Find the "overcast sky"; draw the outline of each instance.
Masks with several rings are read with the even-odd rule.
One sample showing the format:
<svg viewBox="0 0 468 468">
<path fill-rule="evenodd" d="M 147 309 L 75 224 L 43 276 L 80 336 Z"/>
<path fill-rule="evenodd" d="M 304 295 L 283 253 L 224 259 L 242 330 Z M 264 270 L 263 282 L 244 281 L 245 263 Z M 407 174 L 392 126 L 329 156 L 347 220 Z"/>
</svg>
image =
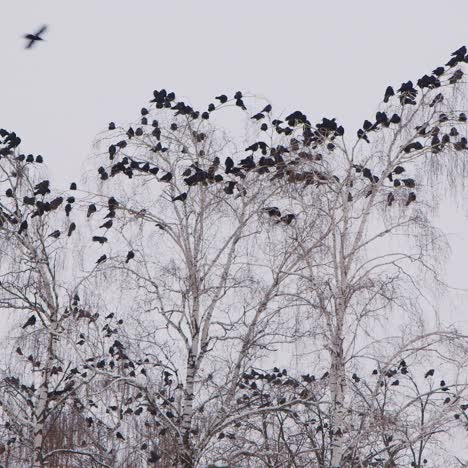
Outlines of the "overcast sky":
<svg viewBox="0 0 468 468">
<path fill-rule="evenodd" d="M 314 122 L 323 116 L 336 117 L 349 132 L 354 132 L 364 119 L 373 115 L 387 85 L 417 78 L 446 61 L 451 52 L 468 42 L 468 1 L 395 0 L 391 2 L 363 1 L 310 1 L 240 0 L 233 1 L 81 0 L 76 2 L 52 0 L 2 0 L 1 5 L 0 49 L 1 55 L 0 126 L 17 132 L 23 138 L 23 151 L 44 154 L 56 183 L 65 184 L 78 178 L 84 163 L 93 152 L 92 143 L 110 120 L 123 122 L 133 120 L 154 89 L 164 88 L 172 90 L 196 106 L 205 106 L 220 92 L 232 93 L 239 89 L 267 98 L 279 113 L 300 109 Z M 448 266 L 448 278 L 455 286 L 467 288 L 468 243 L 466 213 L 463 207 L 442 215 L 455 252 Z M 25 51 L 22 34 L 34 31 L 43 24 L 49 24 L 45 42 Z"/>
</svg>

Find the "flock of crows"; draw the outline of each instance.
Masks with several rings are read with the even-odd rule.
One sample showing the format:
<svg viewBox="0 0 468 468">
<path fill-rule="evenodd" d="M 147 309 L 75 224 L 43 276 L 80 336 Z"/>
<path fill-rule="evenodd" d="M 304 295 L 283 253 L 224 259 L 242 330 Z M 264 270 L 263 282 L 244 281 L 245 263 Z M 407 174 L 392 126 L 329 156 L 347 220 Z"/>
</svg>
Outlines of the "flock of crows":
<svg viewBox="0 0 468 468">
<path fill-rule="evenodd" d="M 322 145 L 332 152 L 335 148 L 334 139 L 344 135 L 344 129 L 333 119 L 324 118 L 314 128 L 303 112 L 295 111 L 282 120 L 275 119 L 269 122 L 277 134 L 292 135 L 287 146 L 279 145 L 270 148 L 264 141 L 257 141 L 245 149 L 252 153 L 236 164 L 230 156 L 226 157 L 223 168 L 219 157 L 215 157 L 207 169 L 194 162 L 182 172 L 183 180 L 188 189 L 171 197 L 173 202 L 185 202 L 192 186 L 224 183 L 224 192 L 231 196 L 236 189 L 240 194 L 246 195 L 246 189 L 240 182 L 250 170 L 262 174 L 275 171 L 270 180 L 286 178 L 288 183 L 300 183 L 321 185 L 340 180 L 336 175 L 332 176 L 317 168 L 310 170 L 298 171 L 298 165 L 304 160 L 319 162 L 324 157 L 319 153 L 314 154 L 308 149 L 315 150 Z M 141 125 L 135 128 L 131 127 L 126 131 L 127 138 L 110 145 L 108 149 L 109 158 L 112 163 L 109 168 L 99 167 L 98 172 L 102 181 L 121 173 L 132 179 L 135 173 L 144 173 L 159 177 L 160 182 L 170 183 L 176 175 L 169 171 L 162 175 L 158 166 L 151 162 L 124 155 L 116 163 L 115 160 L 132 138 L 146 136 L 150 132 L 157 142 L 150 150 L 154 153 L 164 154 L 168 149 L 161 141 L 162 131 L 157 120 L 150 121 L 148 108 L 141 108 Z M 468 62 L 467 48 L 463 46 L 453 53 L 446 65 L 437 67 L 430 75 L 425 75 L 417 81 L 416 86 L 410 81 L 403 83 L 396 92 L 391 86 L 387 87 L 383 101 L 387 103 L 397 96 L 401 105 L 415 105 L 419 89 L 435 89 L 442 86 L 441 77 L 450 69 L 462 62 Z M 456 128 L 452 127 L 449 133 L 443 133 L 438 125 L 431 128 L 417 127 L 418 137 L 431 138 L 429 142 L 413 141 L 402 149 L 406 154 L 430 148 L 433 153 L 437 153 L 450 143 L 455 150 L 468 150 L 466 137 L 453 141 L 459 136 Z M 163 89 L 154 91 L 151 102 L 158 109 L 170 109 L 176 117 L 182 115 L 194 120 L 209 120 L 212 112 L 220 107 L 212 103 L 201 113 L 182 101 L 177 101 L 175 93 Z M 400 123 L 401 117 L 395 113 L 389 117 L 385 112 L 377 112 L 374 123 L 366 119 L 357 133 L 358 138 L 368 142 L 371 133 Z M 396 178 L 406 170 L 398 165 L 387 177 L 395 189 L 401 187 L 412 189 L 417 185 L 413 178 Z M 373 174 L 371 169 L 355 163 L 352 168 L 370 182 L 365 197 L 370 196 L 379 180 L 378 176 Z M 283 214 L 275 205 L 262 210 L 279 223 L 290 224 L 297 216 L 293 213 Z M 231 100 L 225 93 L 215 97 L 220 106 L 230 102 L 243 110 L 247 110 L 242 92 L 238 90 Z M 268 104 L 250 118 L 259 123 L 261 132 L 270 128 L 266 120 L 273 107 Z M 107 219 L 100 227 L 107 231 L 112 227 L 118 202 L 112 196 L 109 200 Z M 61 196 L 50 202 L 35 202 L 39 205 L 34 215 L 40 215 L 44 212 L 55 210 L 64 201 Z M 26 48 L 30 48 L 37 42 L 42 40 L 47 27 L 43 25 L 36 33 L 24 35 L 28 42 Z M 458 68 L 447 80 L 453 85 L 462 79 L 464 73 Z M 192 136 L 197 143 L 202 143 L 206 137 L 205 133 L 193 131 Z M 65 210 L 68 217 L 75 199 L 72 195 L 67 200 Z M 410 191 L 407 195 L 405 206 L 416 200 L 416 192 Z M 36 189 L 37 195 L 48 191 L 48 180 Z M 101 244 L 107 242 L 106 235 L 95 235 L 92 240 Z M 387 203 L 390 207 L 397 198 L 391 190 L 387 196 Z M 439 124 L 455 118 L 446 114 L 439 114 Z M 445 98 L 439 92 L 429 106 L 434 106 Z M 87 218 L 97 211 L 96 204 L 88 206 Z M 35 159 L 30 155 L 25 158 L 27 162 L 41 162 L 40 155 Z M 69 236 L 76 230 L 76 223 L 70 223 L 68 230 Z M 457 118 L 461 122 L 467 122 L 466 114 L 460 113 Z M 175 122 L 170 124 L 170 131 L 176 132 L 179 125 Z M 295 136 L 298 126 L 302 130 L 300 142 Z M 23 221 L 20 227 L 20 233 L 27 229 L 27 221 Z M 53 238 L 58 238 L 61 232 L 57 230 L 49 234 Z M 112 121 L 108 127 L 111 132 L 118 129 Z M 127 255 L 126 262 L 135 257 L 131 250 Z M 24 203 L 34 204 L 34 197 L 29 197 Z M 96 263 L 101 263 L 108 258 L 103 254 Z M 349 190 L 348 201 L 353 201 L 353 195 Z M 204 156 L 204 150 L 198 150 L 198 156 Z M 240 180 L 226 180 L 229 175 Z M 13 134 L 12 138 L 14 144 L 17 137 Z M 182 153 L 189 151 L 183 146 Z M 72 184 L 71 189 L 76 189 L 76 184 Z M 262 155 L 255 159 L 259 151 Z"/>
<path fill-rule="evenodd" d="M 257 141 L 244 150 L 251 153 L 237 164 L 228 156 L 222 165 L 218 156 L 205 168 L 194 162 L 182 172 L 187 191 L 172 196 L 172 202 L 186 202 L 191 186 L 223 183 L 223 191 L 228 195 L 233 195 L 235 190 L 245 196 L 245 189 L 240 182 L 251 172 L 270 175 L 270 180 L 286 179 L 288 183 L 297 183 L 321 185 L 340 180 L 337 176 L 331 176 L 318 169 L 298 171 L 301 161 L 320 162 L 323 154 L 310 152 L 324 146 L 331 152 L 335 149 L 334 139 L 344 135 L 344 129 L 333 119 L 324 118 L 314 128 L 301 111 L 294 111 L 283 120 L 267 119 L 273 107 L 269 104 L 250 118 L 260 125 L 260 130 L 266 132 L 271 126 L 277 134 L 291 136 L 288 146 L 278 145 L 272 148 L 263 141 Z M 150 152 L 163 154 L 168 151 L 161 141 L 162 131 L 157 120 L 149 121 L 149 109 L 141 108 L 141 126 L 126 130 L 127 138 L 109 146 L 110 168 L 101 167 L 97 170 L 102 181 L 121 173 L 132 179 L 135 173 L 151 174 L 164 183 L 170 183 L 175 176 L 170 171 L 160 176 L 160 168 L 151 162 L 124 155 L 116 162 L 121 152 L 131 139 L 144 136 L 149 126 L 157 142 Z M 255 400 L 262 406 L 272 405 L 269 393 L 262 392 L 263 382 L 297 388 L 301 386 L 298 380 L 288 376 L 287 371 L 275 368 L 270 372 L 251 370 L 243 375 L 238 388 L 251 391 L 238 399 L 238 404 L 250 405 Z M 437 153 L 450 143 L 455 150 L 468 150 L 466 137 L 460 138 L 455 126 L 447 133 L 442 132 L 440 125 L 416 127 L 417 136 L 430 142 L 413 141 L 401 150 L 408 154 L 430 148 L 433 153 Z M 33 193 L 23 198 L 23 203 L 31 207 L 31 218 L 56 210 L 63 205 L 68 218 L 76 201 L 74 194 L 67 197 L 58 196 L 47 202 L 46 197 L 51 193 L 49 180 L 43 180 L 35 185 Z M 405 83 L 396 91 L 390 86 L 386 89 L 383 100 L 386 104 L 395 96 L 402 105 L 415 105 L 419 89 L 434 89 L 442 86 L 441 78 L 448 70 L 441 66 L 419 79 L 415 87 L 411 81 Z M 170 109 L 178 116 L 206 120 L 219 107 L 212 102 L 204 112 L 196 111 L 189 105 L 177 100 L 174 92 L 155 90 L 151 102 L 158 109 Z M 109 350 L 111 361 L 90 359 L 87 366 L 115 368 L 114 358 L 124 360 L 131 376 L 135 376 L 136 366 L 143 374 L 146 361 L 133 362 L 125 352 L 122 344 L 116 339 Z M 374 123 L 366 120 L 356 136 L 369 144 L 371 133 L 400 123 L 401 117 L 395 113 L 389 116 L 384 112 L 377 112 Z M 105 230 L 104 234 L 92 236 L 92 240 L 102 245 L 108 241 L 105 234 L 112 226 L 119 203 L 113 196 L 107 200 L 107 213 L 100 228 Z M 0 158 L 10 156 L 22 141 L 15 133 L 0 129 L 3 146 L 0 150 Z M 395 189 L 402 187 L 412 190 L 417 185 L 413 178 L 402 178 L 405 168 L 397 165 L 387 177 Z M 376 368 L 371 374 L 382 376 L 381 386 L 386 385 L 384 378 L 393 380 L 388 386 L 399 386 L 401 377 L 394 379 L 397 374 L 406 375 L 409 371 L 403 359 L 397 367 L 382 373 Z M 291 224 L 297 216 L 292 213 L 283 214 L 277 206 L 261 208 L 263 212 L 278 223 Z M 0 223 L 19 224 L 18 235 L 28 230 L 28 219 L 17 219 L 14 212 L 0 210 Z M 372 193 L 372 187 L 379 182 L 379 177 L 372 173 L 371 169 L 359 164 L 354 164 L 352 169 L 370 182 L 366 197 Z M 237 91 L 231 100 L 225 93 L 214 98 L 222 105 L 231 102 L 242 110 L 247 110 L 242 92 Z M 468 62 L 467 47 L 462 47 L 453 53 L 446 67 L 451 68 L 462 62 Z M 48 26 L 42 26 L 36 33 L 25 35 L 27 50 L 42 40 Z M 439 125 L 454 120 L 467 122 L 467 114 L 459 113 L 456 117 L 441 113 L 438 118 Z M 20 155 L 15 158 L 22 163 L 43 163 L 42 156 Z M 457 69 L 447 80 L 453 85 L 462 79 L 464 73 Z M 198 144 L 207 139 L 204 133 L 193 131 L 192 137 Z M 57 396 L 72 390 L 75 384 L 72 379 L 62 390 L 56 390 Z M 310 385 L 317 380 L 313 374 L 302 375 L 302 381 Z M 87 219 L 98 211 L 98 206 L 92 202 L 87 209 Z M 171 373 L 164 371 L 164 385 L 172 386 Z M 406 206 L 416 200 L 416 192 L 410 191 L 407 196 Z M 36 325 L 36 316 L 32 315 L 22 328 Z M 430 104 L 431 108 L 444 99 L 440 92 Z M 449 392 L 449 387 L 442 379 L 439 386 L 440 392 Z M 388 193 L 387 204 L 391 206 L 395 199 L 394 191 Z M 76 229 L 76 223 L 70 222 L 67 233 L 69 237 Z M 135 252 L 129 250 L 125 260 L 126 264 L 135 257 Z M 306 399 L 310 396 L 308 388 L 303 388 L 299 396 Z M 58 239 L 62 232 L 55 229 L 48 237 Z M 171 132 L 177 132 L 179 125 L 174 121 L 169 127 Z M 108 323 L 106 336 L 110 336 L 116 331 Z M 16 196 L 10 187 L 5 194 L 8 199 Z M 426 379 L 434 376 L 434 369 L 430 369 L 424 374 Z M 354 372 L 351 379 L 358 385 L 361 378 Z M 165 415 L 170 419 L 176 416 L 169 408 Z M 104 262 L 108 257 L 104 254 L 97 260 L 97 264 Z M 112 121 L 108 127 L 111 132 L 118 129 Z M 277 402 L 280 406 L 288 401 L 282 396 Z M 77 191 L 77 183 L 72 183 L 69 190 Z M 232 436 L 221 431 L 219 439 Z M 31 356 L 27 359 L 36 367 L 37 362 Z M 442 403 L 449 404 L 452 398 L 448 395 Z M 158 459 L 156 452 L 150 452 L 154 462 Z M 301 132 L 301 142 L 296 138 L 298 128 Z M 139 415 L 142 409 L 126 412 Z M 74 304 L 76 310 L 80 298 L 75 297 Z M 78 345 L 84 344 L 86 339 L 82 335 Z M 347 201 L 352 201 L 354 196 L 349 192 Z M 468 410 L 468 404 L 462 404 L 462 411 Z M 109 314 L 105 320 L 113 320 L 113 314 Z M 124 441 L 124 436 L 119 432 L 116 436 Z M 328 379 L 327 372 L 319 380 Z M 231 180 L 225 176 L 231 176 L 239 180 Z M 23 355 L 19 347 L 16 353 Z M 83 312 L 79 317 L 88 317 Z M 72 374 L 79 374 L 78 368 Z M 87 424 L 93 425 L 92 418 Z M 203 149 L 198 154 L 204 156 Z M 181 152 L 189 151 L 184 147 Z"/>
</svg>

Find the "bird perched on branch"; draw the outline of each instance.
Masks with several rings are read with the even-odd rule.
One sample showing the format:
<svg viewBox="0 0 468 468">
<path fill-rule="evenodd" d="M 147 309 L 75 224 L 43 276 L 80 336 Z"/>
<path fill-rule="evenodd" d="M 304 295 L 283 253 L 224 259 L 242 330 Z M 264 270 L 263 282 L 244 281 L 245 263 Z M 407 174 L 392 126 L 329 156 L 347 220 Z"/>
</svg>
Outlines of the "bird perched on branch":
<svg viewBox="0 0 468 468">
<path fill-rule="evenodd" d="M 24 329 L 30 326 L 31 326 L 35 325 L 36 321 L 36 316 L 34 315 L 32 315 L 26 322 L 22 327 Z"/>
<path fill-rule="evenodd" d="M 47 30 L 47 25 L 43 25 L 35 34 L 27 34 L 23 37 L 28 40 L 28 42 L 25 48 L 30 49 L 37 41 L 41 41 L 45 40 L 40 36 Z"/>
</svg>

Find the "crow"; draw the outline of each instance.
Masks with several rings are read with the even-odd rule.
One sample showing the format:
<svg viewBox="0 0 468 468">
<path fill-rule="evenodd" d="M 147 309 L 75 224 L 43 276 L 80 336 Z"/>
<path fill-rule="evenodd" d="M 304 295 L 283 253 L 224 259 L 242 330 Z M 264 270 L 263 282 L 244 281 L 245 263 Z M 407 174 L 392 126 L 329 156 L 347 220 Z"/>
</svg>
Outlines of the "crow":
<svg viewBox="0 0 468 468">
<path fill-rule="evenodd" d="M 187 198 L 187 192 L 185 192 L 177 196 L 172 198 L 172 200 L 173 202 L 180 201 L 184 202 Z"/>
<path fill-rule="evenodd" d="M 32 315 L 26 322 L 22 327 L 22 329 L 24 329 L 30 326 L 31 326 L 35 325 L 36 321 L 37 320 L 35 315 Z"/>
<path fill-rule="evenodd" d="M 292 221 L 296 218 L 296 215 L 294 214 L 288 214 L 286 215 L 281 217 L 279 223 L 280 221 L 288 225 L 290 225 Z"/>
<path fill-rule="evenodd" d="M 223 103 L 227 102 L 228 98 L 227 96 L 223 94 L 223 95 L 216 96 L 215 99 L 219 100 L 221 104 L 225 104 Z"/>
<path fill-rule="evenodd" d="M 104 224 L 99 227 L 101 228 L 110 229 L 112 227 L 113 223 L 112 219 L 107 220 Z"/>
<path fill-rule="evenodd" d="M 233 168 L 234 168 L 234 162 L 231 157 L 227 157 L 225 161 L 226 170 L 225 168 L 226 175 L 227 174 L 231 173 Z"/>
<path fill-rule="evenodd" d="M 247 109 L 242 99 L 241 98 L 237 98 L 239 99 L 236 99 L 236 106 L 240 107 L 243 110 L 247 110 Z"/>
<path fill-rule="evenodd" d="M 99 264 L 103 262 L 107 259 L 107 255 L 105 254 L 101 256 L 96 262 L 96 264 Z"/>
<path fill-rule="evenodd" d="M 388 86 L 385 92 L 384 99 L 384 103 L 387 103 L 391 97 L 395 95 L 395 93 L 392 87 L 390 86 Z"/>
<path fill-rule="evenodd" d="M 251 119 L 257 120 L 257 121 L 262 119 L 266 117 L 265 116 L 262 112 L 258 113 L 251 117 Z"/>
<path fill-rule="evenodd" d="M 135 257 L 135 253 L 133 251 L 129 251 L 127 254 L 126 260 L 125 263 L 127 263 L 132 259 Z"/>
<path fill-rule="evenodd" d="M 108 241 L 108 239 L 106 237 L 102 236 L 93 236 L 92 239 L 93 242 L 99 242 L 101 245 Z"/>
<path fill-rule="evenodd" d="M 405 206 L 409 206 L 410 203 L 415 201 L 416 199 L 416 194 L 414 192 L 410 192 L 410 194 L 408 196 Z"/>
<path fill-rule="evenodd" d="M 56 239 L 58 239 L 59 238 L 61 233 L 60 232 L 59 230 L 56 230 L 52 232 L 48 237 L 52 237 Z"/>
<path fill-rule="evenodd" d="M 76 228 L 76 224 L 73 222 L 72 222 L 69 227 L 68 232 L 68 237 L 70 237 L 73 232 L 74 232 Z"/>
<path fill-rule="evenodd" d="M 273 207 L 267 207 L 263 208 L 263 211 L 267 213 L 271 217 L 280 217 L 281 215 L 281 213 L 277 206 L 276 208 L 275 206 Z"/>
<path fill-rule="evenodd" d="M 72 210 L 72 205 L 69 203 L 67 203 L 65 207 L 66 216 L 69 217 L 70 213 Z"/>
<path fill-rule="evenodd" d="M 150 452 L 150 456 L 147 461 L 150 464 L 157 464 L 161 457 L 155 450 L 151 450 Z"/>
<path fill-rule="evenodd" d="M 108 206 L 109 210 L 115 210 L 119 205 L 118 201 L 113 197 L 110 197 L 108 200 Z"/>
<path fill-rule="evenodd" d="M 406 178 L 408 179 L 402 179 L 402 181 L 406 187 L 410 188 L 414 188 L 415 186 L 415 180 L 411 178 Z"/>
<path fill-rule="evenodd" d="M 90 204 L 88 208 L 87 214 L 87 218 L 89 218 L 92 214 L 96 212 L 97 210 L 96 206 L 94 204 Z"/>
<path fill-rule="evenodd" d="M 28 34 L 23 37 L 28 40 L 28 42 L 25 48 L 30 49 L 36 42 L 37 41 L 41 41 L 45 40 L 40 36 L 47 30 L 47 25 L 43 25 L 35 34 Z"/>
<path fill-rule="evenodd" d="M 428 378 L 429 376 L 433 376 L 435 371 L 435 369 L 429 369 L 425 374 L 424 378 Z"/>
<path fill-rule="evenodd" d="M 172 174 L 171 172 L 167 172 L 166 174 L 159 179 L 159 181 L 164 182 L 170 182 L 172 179 Z"/>
<path fill-rule="evenodd" d="M 234 187 L 237 185 L 237 182 L 233 181 L 229 181 L 228 183 L 227 181 L 225 188 L 223 189 L 226 194 L 231 195 L 233 194 Z"/>
<path fill-rule="evenodd" d="M 28 229 L 28 224 L 27 220 L 23 220 L 21 224 L 18 233 L 20 235 L 25 231 Z"/>
<path fill-rule="evenodd" d="M 50 210 L 54 210 L 58 208 L 60 206 L 63 201 L 63 197 L 58 197 L 56 198 L 50 202 Z"/>
</svg>

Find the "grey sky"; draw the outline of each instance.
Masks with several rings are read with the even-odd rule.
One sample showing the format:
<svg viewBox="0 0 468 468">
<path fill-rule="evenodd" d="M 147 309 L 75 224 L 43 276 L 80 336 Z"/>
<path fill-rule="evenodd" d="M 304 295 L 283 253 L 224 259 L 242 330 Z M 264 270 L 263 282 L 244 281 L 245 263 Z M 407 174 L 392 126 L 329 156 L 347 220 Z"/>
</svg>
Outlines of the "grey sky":
<svg viewBox="0 0 468 468">
<path fill-rule="evenodd" d="M 277 112 L 301 109 L 314 121 L 322 116 L 337 117 L 351 134 L 365 118 L 373 115 L 387 85 L 418 77 L 445 62 L 450 52 L 468 42 L 468 1 L 453 0 L 442 6 L 440 2 L 426 0 L 381 2 L 367 0 L 326 2 L 312 1 L 239 0 L 233 1 L 82 0 L 78 2 L 51 0 L 3 0 L 1 9 L 0 48 L 1 55 L 0 126 L 17 131 L 23 140 L 23 151 L 44 154 L 55 181 L 61 185 L 78 178 L 84 162 L 92 153 L 92 141 L 110 120 L 125 122 L 137 118 L 138 110 L 150 97 L 153 89 L 165 87 L 186 98 L 196 106 L 206 105 L 220 92 L 232 93 L 239 89 L 270 99 Z M 448 277 L 456 286 L 468 288 L 468 280 L 463 273 L 468 262 L 467 225 L 460 211 L 452 210 L 449 218 L 454 256 L 448 266 Z M 31 50 L 24 50 L 23 34 L 35 31 L 43 22 L 50 26 L 43 42 Z"/>
</svg>

